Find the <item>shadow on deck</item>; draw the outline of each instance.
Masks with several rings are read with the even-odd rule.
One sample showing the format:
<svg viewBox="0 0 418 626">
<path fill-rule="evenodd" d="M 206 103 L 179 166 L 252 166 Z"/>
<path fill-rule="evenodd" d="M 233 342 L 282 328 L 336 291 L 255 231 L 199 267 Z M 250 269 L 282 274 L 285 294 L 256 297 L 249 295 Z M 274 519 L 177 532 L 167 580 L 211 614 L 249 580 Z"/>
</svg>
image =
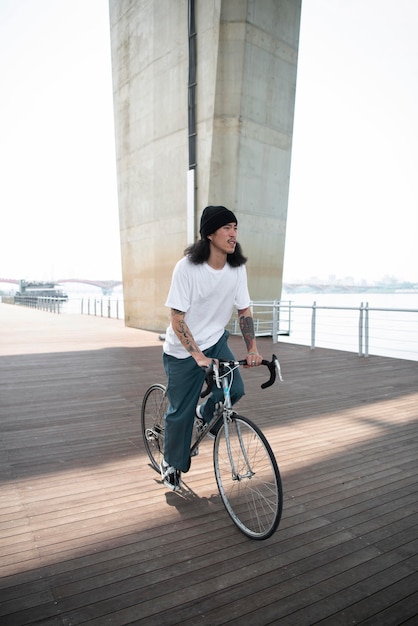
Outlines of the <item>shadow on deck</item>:
<svg viewBox="0 0 418 626">
<path fill-rule="evenodd" d="M 260 385 L 266 377 L 265 369 L 243 371 L 247 393 L 238 405 L 241 413 L 252 418 L 265 432 L 280 465 L 285 495 L 282 523 L 273 537 L 265 542 L 250 541 L 234 527 L 217 494 L 210 441 L 205 441 L 186 476 L 182 494 L 167 492 L 150 466 L 140 436 L 139 418 L 142 396 L 151 382 L 164 382 L 160 342 L 155 334 L 128 328 L 120 321 L 68 315 L 56 315 L 0 304 L 0 563 L 0 624 L 12 624 L 183 624 L 275 624 L 296 626 L 318 624 L 413 624 L 417 617 L 417 469 L 418 363 L 374 356 L 363 360 L 354 354 L 279 343 L 275 348 L 282 364 L 284 382 L 262 392 Z M 271 339 L 258 340 L 264 355 L 269 358 L 273 350 Z M 233 336 L 230 344 L 239 358 L 243 355 L 243 341 Z"/>
</svg>

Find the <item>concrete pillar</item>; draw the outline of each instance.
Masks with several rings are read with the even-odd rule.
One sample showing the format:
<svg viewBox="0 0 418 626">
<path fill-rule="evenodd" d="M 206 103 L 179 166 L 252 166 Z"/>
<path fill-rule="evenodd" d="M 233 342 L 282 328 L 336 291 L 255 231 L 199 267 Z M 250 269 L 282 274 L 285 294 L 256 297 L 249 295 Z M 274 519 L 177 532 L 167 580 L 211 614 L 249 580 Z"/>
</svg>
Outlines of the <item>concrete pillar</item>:
<svg viewBox="0 0 418 626">
<path fill-rule="evenodd" d="M 201 212 L 207 204 L 223 204 L 235 212 L 239 221 L 239 239 L 247 256 L 251 296 L 255 300 L 280 298 L 281 290 L 294 111 L 301 0 L 195 0 L 197 43 L 197 165 L 195 173 L 196 214 L 194 227 L 196 235 Z M 174 264 L 182 255 L 187 242 L 188 102 L 188 0 L 109 0 L 111 31 L 121 241 L 126 325 L 159 331 L 167 326 L 168 312 L 164 306 Z"/>
</svg>

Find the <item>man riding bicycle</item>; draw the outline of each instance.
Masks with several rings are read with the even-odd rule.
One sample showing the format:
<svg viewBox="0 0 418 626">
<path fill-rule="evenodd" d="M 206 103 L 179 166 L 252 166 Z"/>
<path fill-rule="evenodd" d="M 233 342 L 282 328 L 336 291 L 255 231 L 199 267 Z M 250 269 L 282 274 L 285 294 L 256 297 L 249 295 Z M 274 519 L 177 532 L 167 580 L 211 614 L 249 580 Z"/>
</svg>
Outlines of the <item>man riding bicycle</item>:
<svg viewBox="0 0 418 626">
<path fill-rule="evenodd" d="M 171 309 L 171 318 L 163 348 L 163 361 L 167 379 L 167 394 L 169 406 L 165 419 L 164 457 L 160 468 L 163 482 L 169 489 L 176 490 L 180 488 L 181 472 L 188 472 L 190 465 L 190 448 L 196 407 L 207 368 L 217 359 L 236 360 L 227 343 L 229 333 L 224 329 L 230 319 L 234 306 L 238 311 L 239 323 L 247 348 L 247 365 L 253 367 L 261 364 L 262 356 L 258 353 L 249 296 L 245 264 L 247 260 L 237 240 L 237 220 L 233 212 L 222 206 L 208 206 L 203 211 L 200 224 L 201 239 L 187 248 L 184 256 L 175 266 L 166 305 Z M 216 404 L 222 397 L 222 392 L 215 387 L 205 403 L 199 407 L 199 416 L 207 423 L 213 418 Z M 234 405 L 244 394 L 244 387 L 241 375 L 236 371 L 231 388 L 231 400 Z"/>
</svg>

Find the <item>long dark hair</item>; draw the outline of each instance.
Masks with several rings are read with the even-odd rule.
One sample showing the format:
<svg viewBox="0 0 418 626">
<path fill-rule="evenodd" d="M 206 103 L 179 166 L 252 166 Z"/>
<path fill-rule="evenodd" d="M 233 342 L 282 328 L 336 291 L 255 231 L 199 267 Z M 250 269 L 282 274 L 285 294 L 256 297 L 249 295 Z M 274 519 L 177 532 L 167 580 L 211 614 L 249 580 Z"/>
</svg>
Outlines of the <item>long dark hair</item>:
<svg viewBox="0 0 418 626">
<path fill-rule="evenodd" d="M 185 249 L 184 253 L 193 264 L 201 264 L 207 261 L 210 255 L 210 244 L 209 240 L 205 238 L 200 240 L 189 246 Z M 227 255 L 227 261 L 230 266 L 234 267 L 238 267 L 245 264 L 247 262 L 247 258 L 243 254 L 240 244 L 237 242 L 233 253 Z"/>
</svg>

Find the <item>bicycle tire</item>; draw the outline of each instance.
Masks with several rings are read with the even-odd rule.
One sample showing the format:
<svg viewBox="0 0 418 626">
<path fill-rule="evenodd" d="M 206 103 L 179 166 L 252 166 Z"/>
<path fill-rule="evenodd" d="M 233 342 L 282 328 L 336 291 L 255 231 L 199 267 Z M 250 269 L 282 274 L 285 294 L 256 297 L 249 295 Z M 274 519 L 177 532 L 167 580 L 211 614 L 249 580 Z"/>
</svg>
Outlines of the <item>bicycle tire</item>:
<svg viewBox="0 0 418 626">
<path fill-rule="evenodd" d="M 166 411 L 168 407 L 168 400 L 165 394 L 166 390 L 165 386 L 161 384 L 153 384 L 147 390 L 143 399 L 141 410 L 141 430 L 145 447 L 153 468 L 158 472 L 160 471 L 160 463 L 162 462 L 164 451 L 164 419 Z"/>
<path fill-rule="evenodd" d="M 268 539 L 276 530 L 280 522 L 283 505 L 283 491 L 279 469 L 271 447 L 261 430 L 248 418 L 233 413 L 228 423 L 229 439 L 232 459 L 235 470 L 234 478 L 228 451 L 224 424 L 220 427 L 215 440 L 213 454 L 214 468 L 220 496 L 228 513 L 240 531 L 250 538 L 260 540 Z M 251 466 L 251 474 L 249 474 L 245 454 Z M 239 432 L 241 436 L 242 447 L 239 440 Z"/>
</svg>

